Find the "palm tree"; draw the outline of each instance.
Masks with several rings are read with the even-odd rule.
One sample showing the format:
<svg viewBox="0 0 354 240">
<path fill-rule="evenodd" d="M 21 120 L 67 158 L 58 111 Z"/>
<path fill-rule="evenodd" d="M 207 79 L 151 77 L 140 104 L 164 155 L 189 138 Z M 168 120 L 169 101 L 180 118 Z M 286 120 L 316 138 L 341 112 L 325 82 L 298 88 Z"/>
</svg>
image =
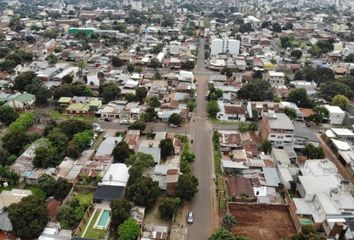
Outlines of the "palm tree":
<svg viewBox="0 0 354 240">
<path fill-rule="evenodd" d="M 230 213 L 226 213 L 223 219 L 223 227 L 224 227 L 229 230 L 235 225 L 236 225 L 236 221 L 235 217 L 231 214 Z"/>
<path fill-rule="evenodd" d="M 78 61 L 77 65 L 79 68 L 82 73 L 82 71 L 83 69 L 87 67 L 87 65 L 88 65 L 86 61 L 82 60 Z"/>
</svg>

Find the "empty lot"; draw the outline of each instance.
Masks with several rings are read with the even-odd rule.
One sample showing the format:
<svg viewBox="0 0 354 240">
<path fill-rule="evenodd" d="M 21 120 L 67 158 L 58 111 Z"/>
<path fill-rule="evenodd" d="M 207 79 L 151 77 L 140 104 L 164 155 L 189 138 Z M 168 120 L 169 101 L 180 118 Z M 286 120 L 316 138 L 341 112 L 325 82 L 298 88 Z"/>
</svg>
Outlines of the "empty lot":
<svg viewBox="0 0 354 240">
<path fill-rule="evenodd" d="M 237 222 L 236 226 L 232 230 L 232 232 L 237 235 L 243 235 L 248 237 L 253 240 L 259 239 L 266 240 L 278 240 L 287 239 L 295 234 L 295 229 L 287 206 L 273 205 L 256 204 L 230 203 L 229 206 L 230 213 L 235 217 Z"/>
</svg>

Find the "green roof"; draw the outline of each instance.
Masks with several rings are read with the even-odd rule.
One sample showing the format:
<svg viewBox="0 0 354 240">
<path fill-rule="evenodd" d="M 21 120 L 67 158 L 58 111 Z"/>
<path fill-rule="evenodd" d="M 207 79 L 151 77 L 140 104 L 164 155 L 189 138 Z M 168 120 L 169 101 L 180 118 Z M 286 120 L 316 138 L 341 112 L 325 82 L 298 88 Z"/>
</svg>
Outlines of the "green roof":
<svg viewBox="0 0 354 240">
<path fill-rule="evenodd" d="M 92 99 L 91 99 L 89 103 L 90 106 L 96 107 L 100 107 L 102 105 L 102 101 L 96 98 Z"/>
<path fill-rule="evenodd" d="M 60 97 L 60 100 L 59 98 L 58 103 L 70 103 L 72 98 L 70 97 Z"/>
<path fill-rule="evenodd" d="M 31 100 L 35 100 L 35 95 L 27 93 L 24 93 L 20 95 L 13 100 L 17 101 L 22 102 L 24 103 L 27 102 Z"/>
<path fill-rule="evenodd" d="M 89 111 L 90 107 L 89 104 L 78 103 L 74 103 L 72 104 L 65 109 L 68 111 Z"/>
</svg>

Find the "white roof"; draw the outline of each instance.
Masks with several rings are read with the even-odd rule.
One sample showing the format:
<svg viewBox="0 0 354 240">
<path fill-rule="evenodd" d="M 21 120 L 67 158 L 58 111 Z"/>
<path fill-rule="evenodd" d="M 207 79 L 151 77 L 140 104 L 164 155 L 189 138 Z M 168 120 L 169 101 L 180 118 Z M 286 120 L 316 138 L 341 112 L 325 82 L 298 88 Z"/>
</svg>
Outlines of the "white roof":
<svg viewBox="0 0 354 240">
<path fill-rule="evenodd" d="M 299 176 L 299 180 L 304 189 L 307 195 L 308 194 L 326 193 L 330 193 L 330 191 L 334 189 L 338 189 L 340 185 L 338 178 L 332 175 L 328 175 L 330 176 L 316 176 L 318 177 L 312 176 Z"/>
<path fill-rule="evenodd" d="M 338 106 L 324 105 L 324 106 L 329 112 L 330 113 L 335 113 L 344 114 L 344 111 L 339 107 Z"/>
<path fill-rule="evenodd" d="M 327 159 L 317 159 L 315 160 L 309 160 L 305 161 L 304 167 L 301 170 L 302 174 L 305 176 L 320 176 L 337 175 L 338 171 L 336 166 L 334 163 Z"/>
<path fill-rule="evenodd" d="M 346 128 L 331 128 L 330 130 L 334 132 L 337 136 L 349 136 L 354 137 L 354 133 L 350 130 Z"/>
<path fill-rule="evenodd" d="M 125 187 L 128 181 L 129 177 L 128 169 L 129 169 L 125 164 L 119 163 L 114 163 L 116 164 L 111 164 L 104 175 L 101 183 L 104 185 L 117 186 L 121 186 Z"/>
<path fill-rule="evenodd" d="M 285 76 L 283 72 L 269 71 L 269 75 L 272 76 L 284 77 Z"/>
<path fill-rule="evenodd" d="M 338 150 L 347 151 L 352 150 L 351 146 L 346 142 L 334 139 L 331 139 L 332 142 Z"/>
<path fill-rule="evenodd" d="M 278 167 L 278 170 L 279 174 L 284 181 L 289 182 L 290 182 L 294 180 L 293 177 L 292 177 L 289 169 L 285 167 Z"/>
<path fill-rule="evenodd" d="M 223 168 L 238 169 L 247 169 L 249 168 L 242 163 L 244 162 L 236 162 L 228 160 L 222 160 L 222 166 Z"/>
</svg>

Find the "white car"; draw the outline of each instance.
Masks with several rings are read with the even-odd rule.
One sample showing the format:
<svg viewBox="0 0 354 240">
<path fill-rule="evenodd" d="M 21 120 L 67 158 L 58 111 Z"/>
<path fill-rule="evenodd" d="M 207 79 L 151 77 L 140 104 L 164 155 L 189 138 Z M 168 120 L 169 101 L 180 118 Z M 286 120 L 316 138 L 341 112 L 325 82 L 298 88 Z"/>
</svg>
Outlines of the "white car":
<svg viewBox="0 0 354 240">
<path fill-rule="evenodd" d="M 120 123 L 122 125 L 129 125 L 130 123 L 130 121 L 128 120 L 121 120 Z"/>
<path fill-rule="evenodd" d="M 187 222 L 188 224 L 192 224 L 194 221 L 194 215 L 192 211 L 189 211 L 187 215 Z"/>
</svg>

